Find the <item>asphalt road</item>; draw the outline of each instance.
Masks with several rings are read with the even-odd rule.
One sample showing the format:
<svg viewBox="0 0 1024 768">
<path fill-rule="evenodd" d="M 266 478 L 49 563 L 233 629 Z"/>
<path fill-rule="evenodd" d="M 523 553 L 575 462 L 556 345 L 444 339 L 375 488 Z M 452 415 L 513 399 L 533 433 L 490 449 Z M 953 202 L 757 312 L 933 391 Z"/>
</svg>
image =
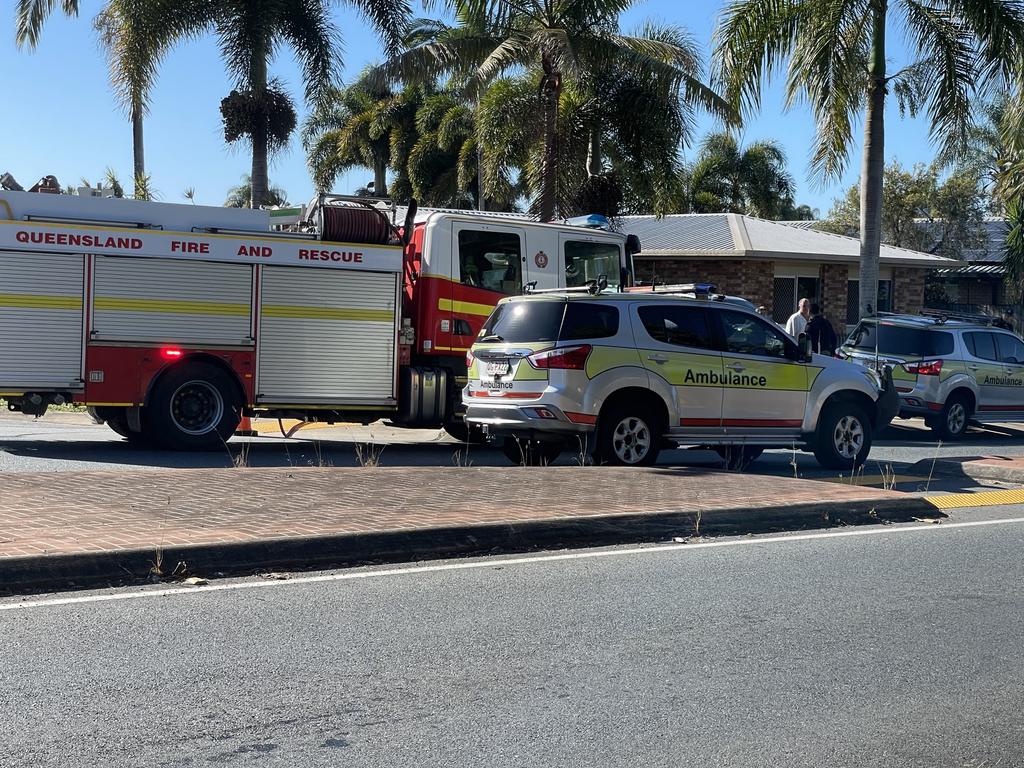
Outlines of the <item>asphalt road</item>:
<svg viewBox="0 0 1024 768">
<path fill-rule="evenodd" d="M 305 429 L 289 440 L 271 436 L 232 439 L 223 451 L 186 453 L 136 449 L 104 427 L 92 424 L 83 415 L 55 413 L 38 420 L 18 415 L 0 415 L 0 472 L 57 471 L 107 469 L 135 469 L 181 467 L 226 467 L 239 460 L 250 466 L 357 466 L 369 456 L 381 466 L 504 466 L 509 463 L 500 451 L 491 447 L 461 445 L 439 430 L 409 430 L 377 425 L 313 429 Z M 971 430 L 966 440 L 941 445 L 920 420 L 897 421 L 876 440 L 867 468 L 876 477 L 890 470 L 900 476 L 914 462 L 946 456 L 1024 455 L 1024 425 L 1005 425 Z M 782 477 L 835 478 L 838 474 L 821 469 L 811 454 L 788 450 L 769 451 L 749 471 Z M 705 451 L 677 450 L 662 452 L 660 465 L 721 466 L 717 455 Z M 567 451 L 558 459 L 560 464 L 577 464 L 581 457 Z M 901 483 L 900 490 L 917 490 L 918 481 Z M 939 483 L 941 490 L 959 490 L 947 484 Z"/>
<path fill-rule="evenodd" d="M 968 510 L 939 525 L 895 526 L 657 548 L 592 550 L 562 559 L 547 556 L 459 561 L 454 569 L 423 564 L 404 569 L 355 571 L 283 582 L 221 581 L 207 588 L 136 589 L 98 594 L 102 602 L 52 603 L 53 599 L 92 600 L 97 594 L 53 595 L 25 608 L 0 599 L 0 765 L 7 766 L 425 766 L 578 766 L 582 768 L 653 766 L 1016 768 L 1024 751 L 1024 657 L 1020 652 L 1024 626 L 1024 509 Z"/>
</svg>

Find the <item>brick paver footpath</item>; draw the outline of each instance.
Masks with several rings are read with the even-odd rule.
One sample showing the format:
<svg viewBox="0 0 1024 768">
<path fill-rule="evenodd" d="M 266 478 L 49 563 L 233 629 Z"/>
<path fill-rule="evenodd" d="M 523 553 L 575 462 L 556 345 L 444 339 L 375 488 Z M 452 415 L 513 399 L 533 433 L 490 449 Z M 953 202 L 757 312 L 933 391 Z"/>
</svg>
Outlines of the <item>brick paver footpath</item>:
<svg viewBox="0 0 1024 768">
<path fill-rule="evenodd" d="M 681 534 L 691 533 L 698 513 L 707 525 L 718 515 L 786 514 L 798 510 L 820 517 L 829 510 L 911 509 L 917 499 L 903 494 L 840 484 L 691 469 L 652 468 L 648 469 L 575 467 L 511 468 L 312 468 L 193 470 L 16 474 L 0 474 L 0 589 L 7 587 L 19 567 L 61 560 L 63 556 L 108 555 L 162 549 L 213 547 L 223 552 L 237 546 L 295 541 L 335 541 L 347 536 L 366 543 L 360 558 L 371 561 L 383 534 L 421 535 L 415 551 L 423 557 L 425 534 L 458 531 L 465 537 L 497 527 L 507 533 L 547 524 L 565 532 L 573 524 L 618 521 L 621 526 L 640 517 L 669 519 Z M 460 551 L 438 543 L 438 553 Z M 267 557 L 280 565 L 282 557 Z"/>
</svg>

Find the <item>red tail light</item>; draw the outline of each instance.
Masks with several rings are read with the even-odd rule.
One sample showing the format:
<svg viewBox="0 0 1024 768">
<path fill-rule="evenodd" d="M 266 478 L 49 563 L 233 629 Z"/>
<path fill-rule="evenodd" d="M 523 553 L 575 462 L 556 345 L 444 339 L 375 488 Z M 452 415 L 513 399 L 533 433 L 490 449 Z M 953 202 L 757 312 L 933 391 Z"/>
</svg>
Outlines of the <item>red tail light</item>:
<svg viewBox="0 0 1024 768">
<path fill-rule="evenodd" d="M 182 350 L 177 348 L 164 348 L 159 351 L 161 355 L 164 359 L 173 360 L 178 359 L 182 357 Z"/>
<path fill-rule="evenodd" d="M 558 348 L 536 353 L 526 358 L 531 366 L 538 369 L 558 369 L 581 370 L 585 368 L 587 359 L 592 349 L 591 345 L 581 345 L 572 347 Z"/>
<path fill-rule="evenodd" d="M 934 360 L 932 361 L 923 361 L 915 363 L 907 363 L 903 365 L 904 369 L 909 373 L 918 375 L 931 376 L 936 376 L 941 374 L 943 360 Z"/>
<path fill-rule="evenodd" d="M 466 354 L 465 361 L 466 359 L 466 366 L 468 370 L 473 365 L 474 361 L 474 357 L 472 351 L 467 349 Z"/>
</svg>

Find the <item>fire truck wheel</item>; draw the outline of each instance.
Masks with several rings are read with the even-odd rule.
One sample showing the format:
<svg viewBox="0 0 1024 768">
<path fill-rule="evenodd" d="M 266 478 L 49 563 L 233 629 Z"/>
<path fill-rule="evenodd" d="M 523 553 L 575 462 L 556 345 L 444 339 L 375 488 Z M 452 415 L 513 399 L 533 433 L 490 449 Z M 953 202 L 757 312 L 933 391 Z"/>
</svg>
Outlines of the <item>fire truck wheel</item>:
<svg viewBox="0 0 1024 768">
<path fill-rule="evenodd" d="M 205 449 L 221 448 L 234 433 L 240 421 L 242 407 L 235 384 L 226 372 L 215 366 L 203 363 L 186 363 L 170 370 L 159 380 L 147 405 L 145 427 L 150 436 L 162 446 L 174 450 Z"/>
<path fill-rule="evenodd" d="M 138 446 L 147 446 L 149 441 L 144 433 L 132 431 L 129 427 L 125 408 L 117 407 L 98 407 L 89 409 L 90 413 L 98 423 L 103 423 L 116 434 L 126 439 L 130 444 Z"/>
</svg>

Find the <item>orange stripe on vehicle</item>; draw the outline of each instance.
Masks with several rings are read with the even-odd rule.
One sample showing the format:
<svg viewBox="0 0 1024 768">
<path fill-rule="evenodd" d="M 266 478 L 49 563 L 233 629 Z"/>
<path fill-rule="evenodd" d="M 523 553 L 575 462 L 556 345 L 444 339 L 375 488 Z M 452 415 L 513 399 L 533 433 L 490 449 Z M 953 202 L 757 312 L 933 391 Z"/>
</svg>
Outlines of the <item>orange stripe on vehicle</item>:
<svg viewBox="0 0 1024 768">
<path fill-rule="evenodd" d="M 723 419 L 722 426 L 743 426 L 766 427 L 798 427 L 802 426 L 802 420 L 798 419 Z"/>
<path fill-rule="evenodd" d="M 569 420 L 575 423 L 588 424 L 596 424 L 597 418 L 596 416 L 582 413 L 571 412 L 565 411 L 565 415 L 569 418 Z"/>
<path fill-rule="evenodd" d="M 506 398 L 529 399 L 535 399 L 540 397 L 544 393 L 522 392 L 513 392 L 481 390 L 477 391 L 473 391 L 469 393 L 471 397 L 489 398 Z"/>
</svg>

